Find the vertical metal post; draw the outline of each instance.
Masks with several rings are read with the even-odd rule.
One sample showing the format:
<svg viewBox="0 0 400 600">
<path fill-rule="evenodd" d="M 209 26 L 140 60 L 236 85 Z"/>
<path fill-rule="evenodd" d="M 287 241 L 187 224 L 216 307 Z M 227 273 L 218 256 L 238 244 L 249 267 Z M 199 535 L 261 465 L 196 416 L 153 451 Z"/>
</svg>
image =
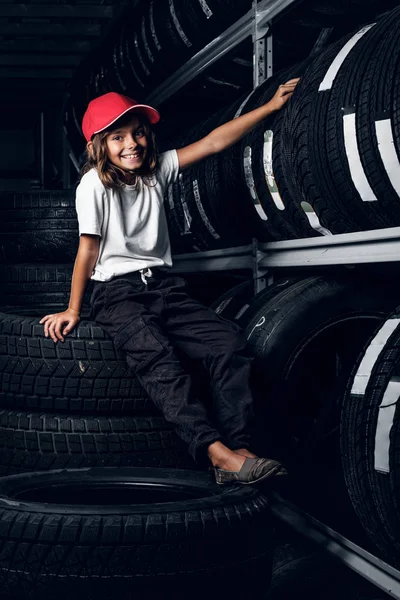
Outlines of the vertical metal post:
<svg viewBox="0 0 400 600">
<path fill-rule="evenodd" d="M 272 34 L 267 35 L 269 32 L 269 24 L 262 24 L 263 16 L 263 12 L 260 12 L 257 0 L 253 0 L 253 32 L 252 36 L 253 44 L 253 87 L 256 88 L 272 75 Z"/>
<path fill-rule="evenodd" d="M 268 78 L 272 76 L 273 74 L 273 37 L 271 29 L 269 29 L 266 36 L 266 58 L 265 56 L 266 62 L 266 77 Z"/>
<path fill-rule="evenodd" d="M 40 182 L 41 188 L 45 188 L 45 116 L 43 111 L 40 114 Z"/>
<path fill-rule="evenodd" d="M 264 14 L 259 12 L 258 0 L 253 0 L 253 31 L 252 35 L 253 47 L 253 88 L 257 87 L 273 74 L 273 58 L 272 35 L 269 24 L 261 25 Z M 267 269 L 263 268 L 260 269 L 259 263 L 264 253 L 259 251 L 257 239 L 253 239 L 252 245 L 253 259 L 253 273 L 254 293 L 256 294 L 264 289 L 270 283 L 267 283 Z"/>
<path fill-rule="evenodd" d="M 62 154 L 63 160 L 63 172 L 62 174 L 63 188 L 67 190 L 70 186 L 71 176 L 71 166 L 69 154 L 69 150 L 68 143 L 65 131 L 63 131 L 62 146 L 63 156 Z"/>
<path fill-rule="evenodd" d="M 266 267 L 260 268 L 260 260 L 264 257 L 264 253 L 259 250 L 258 241 L 256 238 L 253 238 L 252 243 L 253 269 L 254 294 L 258 293 L 267 287 L 267 279 L 268 271 Z"/>
</svg>

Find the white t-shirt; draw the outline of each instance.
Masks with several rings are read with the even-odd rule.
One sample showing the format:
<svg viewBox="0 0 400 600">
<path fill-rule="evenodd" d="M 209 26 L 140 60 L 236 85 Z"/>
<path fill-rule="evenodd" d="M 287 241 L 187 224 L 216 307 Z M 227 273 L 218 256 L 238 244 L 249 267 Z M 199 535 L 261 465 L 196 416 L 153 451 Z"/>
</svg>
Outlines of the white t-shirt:
<svg viewBox="0 0 400 600">
<path fill-rule="evenodd" d="M 117 189 L 106 188 L 101 182 L 96 169 L 92 169 L 83 176 L 76 190 L 76 208 L 79 226 L 79 234 L 92 234 L 100 236 L 99 255 L 91 279 L 99 281 L 108 281 L 114 276 L 152 267 L 172 265 L 170 242 L 164 206 L 164 195 L 168 185 L 176 180 L 179 172 L 179 164 L 176 149 L 160 154 L 158 168 L 155 176 L 156 180 L 154 187 L 146 186 L 141 181 L 138 187 L 127 185 Z"/>
</svg>

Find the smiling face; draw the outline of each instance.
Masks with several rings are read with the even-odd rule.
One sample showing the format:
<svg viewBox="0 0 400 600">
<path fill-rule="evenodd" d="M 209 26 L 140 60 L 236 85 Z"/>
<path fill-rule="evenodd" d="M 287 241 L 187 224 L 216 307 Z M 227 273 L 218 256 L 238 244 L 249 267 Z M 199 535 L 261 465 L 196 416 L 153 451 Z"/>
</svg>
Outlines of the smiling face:
<svg viewBox="0 0 400 600">
<path fill-rule="evenodd" d="M 136 117 L 132 116 L 128 119 L 116 124 L 114 129 L 110 130 L 106 137 L 106 149 L 108 158 L 111 163 L 116 166 L 127 171 L 132 171 L 141 168 L 146 157 L 148 142 L 145 130 L 139 119 Z"/>
</svg>

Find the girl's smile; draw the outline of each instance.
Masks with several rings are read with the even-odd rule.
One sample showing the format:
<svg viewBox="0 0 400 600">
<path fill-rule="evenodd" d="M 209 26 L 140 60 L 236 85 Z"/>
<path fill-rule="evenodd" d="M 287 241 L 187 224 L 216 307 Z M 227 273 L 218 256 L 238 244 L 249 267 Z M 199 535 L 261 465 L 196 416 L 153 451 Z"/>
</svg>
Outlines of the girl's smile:
<svg viewBox="0 0 400 600">
<path fill-rule="evenodd" d="M 148 142 L 144 128 L 137 117 L 132 117 L 127 124 L 115 128 L 108 134 L 106 140 L 107 156 L 111 163 L 118 167 L 128 171 L 138 169 L 142 166 L 146 155 Z"/>
</svg>

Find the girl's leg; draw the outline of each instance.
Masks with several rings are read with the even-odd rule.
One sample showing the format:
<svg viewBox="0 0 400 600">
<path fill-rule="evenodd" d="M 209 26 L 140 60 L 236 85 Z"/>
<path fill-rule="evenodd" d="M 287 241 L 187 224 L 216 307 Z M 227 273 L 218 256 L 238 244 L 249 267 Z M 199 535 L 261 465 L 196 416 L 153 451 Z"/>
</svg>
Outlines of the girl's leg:
<svg viewBox="0 0 400 600">
<path fill-rule="evenodd" d="M 97 286 L 93 298 L 93 313 L 97 322 L 112 338 L 116 347 L 122 349 L 126 354 L 127 362 L 150 397 L 163 414 L 166 420 L 174 424 L 179 435 L 189 445 L 189 451 L 195 460 L 205 457 L 210 444 L 222 439 L 221 435 L 210 422 L 205 407 L 196 396 L 192 387 L 191 377 L 184 370 L 168 338 L 163 330 L 161 320 L 155 312 L 160 299 L 160 295 L 147 289 L 141 289 L 144 283 L 134 280 L 134 284 L 123 279 L 115 279 L 101 287 Z"/>
<path fill-rule="evenodd" d="M 246 341 L 238 327 L 219 317 L 212 311 L 191 298 L 186 293 L 181 278 L 173 278 L 164 282 L 165 288 L 170 280 L 170 288 L 165 298 L 168 333 L 175 346 L 179 348 L 192 358 L 201 359 L 209 374 L 213 397 L 213 415 L 226 445 L 233 450 L 245 451 L 250 445 L 249 424 L 253 416 L 253 401 L 249 385 L 250 367 L 251 361 L 246 351 Z"/>
</svg>

